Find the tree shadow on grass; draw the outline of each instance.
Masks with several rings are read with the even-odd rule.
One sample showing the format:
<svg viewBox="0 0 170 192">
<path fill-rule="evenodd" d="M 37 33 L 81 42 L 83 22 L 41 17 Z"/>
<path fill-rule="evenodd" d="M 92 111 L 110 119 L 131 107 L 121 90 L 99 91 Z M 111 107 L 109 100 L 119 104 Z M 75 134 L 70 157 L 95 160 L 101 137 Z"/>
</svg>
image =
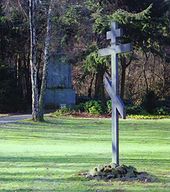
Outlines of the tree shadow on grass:
<svg viewBox="0 0 170 192">
<path fill-rule="evenodd" d="M 50 185 L 50 183 L 59 183 L 66 184 L 70 184 L 82 182 L 86 182 L 89 183 L 88 179 L 78 176 L 78 173 L 75 173 L 75 169 L 76 170 L 84 171 L 81 169 L 90 169 L 94 167 L 94 165 L 102 164 L 106 162 L 109 162 L 110 158 L 105 157 L 101 157 L 101 155 L 95 155 L 90 154 L 86 155 L 81 155 L 59 156 L 37 156 L 39 157 L 33 156 L 30 157 L 26 156 L 22 157 L 10 156 L 11 157 L 5 156 L 0 156 L 0 168 L 7 168 L 9 172 L 4 173 L 2 170 L 0 173 L 0 182 L 5 183 L 17 183 L 19 184 L 23 182 L 27 182 L 29 187 L 12 190 L 0 190 L 0 191 L 7 192 L 17 191 L 15 192 L 37 191 L 42 192 L 47 190 L 42 187 L 42 189 L 35 189 L 29 186 L 34 186 L 41 185 L 42 183 Z M 151 164 L 155 162 L 159 161 L 160 164 L 168 164 L 170 160 L 166 159 L 150 159 L 148 162 L 148 159 L 136 159 L 131 158 L 126 160 L 136 164 L 141 164 L 141 161 L 147 167 L 149 163 Z M 114 182 L 111 184 L 105 183 L 98 181 L 100 182 L 90 182 L 90 184 L 93 188 L 104 187 L 108 185 L 114 186 Z M 108 189 L 101 192 L 111 192 L 118 191 L 118 189 L 111 189 L 113 190 Z M 66 176 L 63 174 L 67 169 L 72 171 Z M 25 173 L 19 171 L 22 171 L 22 168 L 28 168 Z M 61 173 L 57 171 L 57 163 L 59 168 L 62 172 Z M 154 186 L 149 186 L 149 189 L 155 189 Z M 27 166 L 22 166 L 25 162 Z M 14 173 L 13 168 L 17 169 Z M 44 169 L 50 166 L 50 169 Z M 134 191 L 140 191 L 135 188 Z M 10 168 L 12 168 L 12 172 L 10 172 Z M 8 163 L 10 167 L 7 166 Z M 50 191 L 55 191 L 54 189 Z M 72 189 L 69 191 L 73 191 Z"/>
<path fill-rule="evenodd" d="M 84 156 L 79 155 L 75 155 L 55 156 L 22 156 L 24 157 L 18 156 L 1 156 L 0 158 L 0 162 L 6 162 L 10 163 L 25 162 L 36 163 L 34 162 L 43 163 L 91 163 L 89 162 L 93 163 L 98 162 L 100 158 L 100 162 L 102 160 L 106 160 L 106 158 L 104 157 L 96 157 L 96 153 L 93 157 L 93 155 L 87 155 L 89 156 L 83 155 Z"/>
<path fill-rule="evenodd" d="M 56 190 L 49 190 L 49 191 L 46 189 L 36 189 L 32 187 L 28 188 L 28 187 L 24 188 L 23 188 L 12 190 L 13 189 L 9 190 L 3 190 L 5 189 L 1 190 L 0 191 L 1 192 L 55 192 L 56 191 L 57 192 L 57 188 Z"/>
<path fill-rule="evenodd" d="M 111 162 L 111 160 L 110 157 L 102 156 L 102 154 L 97 154 L 95 152 L 94 156 L 93 154 L 75 155 L 53 156 L 38 156 L 38 153 L 37 156 L 1 156 L 0 159 L 0 164 L 1 162 L 8 163 L 15 163 L 20 162 L 37 163 L 76 163 L 74 164 L 81 163 L 93 163 L 108 162 L 109 158 Z M 129 162 L 130 161 L 131 163 L 135 162 L 135 164 L 142 163 L 145 165 L 149 163 L 151 164 L 155 163 L 164 164 L 169 164 L 169 159 L 161 159 L 163 158 L 157 159 L 159 158 L 153 159 L 142 159 L 132 158 L 130 159 L 125 159 Z"/>
</svg>

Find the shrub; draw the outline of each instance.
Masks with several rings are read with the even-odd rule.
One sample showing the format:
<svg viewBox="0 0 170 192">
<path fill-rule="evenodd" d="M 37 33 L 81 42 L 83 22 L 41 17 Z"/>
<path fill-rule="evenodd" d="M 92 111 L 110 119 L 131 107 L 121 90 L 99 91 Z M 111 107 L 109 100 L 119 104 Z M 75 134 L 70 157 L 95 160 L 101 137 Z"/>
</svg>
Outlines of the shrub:
<svg viewBox="0 0 170 192">
<path fill-rule="evenodd" d="M 134 105 L 130 104 L 131 105 L 125 105 L 127 115 L 128 113 L 128 115 L 132 115 L 135 114 L 133 115 L 143 114 L 147 114 L 147 113 L 142 107 L 138 105 Z M 107 112 L 110 113 L 111 113 L 112 109 L 112 104 L 111 100 L 108 100 L 107 103 Z"/>
<path fill-rule="evenodd" d="M 67 115 L 71 113 L 72 112 L 70 108 L 66 107 L 62 107 L 64 108 L 59 109 L 55 112 L 54 113 L 53 112 L 54 116 L 58 116 Z"/>
<path fill-rule="evenodd" d="M 144 119 L 149 120 L 152 119 L 150 120 L 157 119 L 170 119 L 170 116 L 166 115 L 128 115 L 128 118 L 133 119 Z"/>
<path fill-rule="evenodd" d="M 149 91 L 145 96 L 143 100 L 142 107 L 143 105 L 143 107 L 147 112 L 152 114 L 152 112 L 153 114 L 156 108 L 156 106 L 158 99 L 155 94 L 154 91 Z"/>
<path fill-rule="evenodd" d="M 146 112 L 141 106 L 137 105 L 129 105 L 131 106 L 127 106 L 126 109 L 126 113 L 130 115 L 133 114 L 131 115 L 136 114 L 134 115 L 142 114 L 146 114 Z"/>
<path fill-rule="evenodd" d="M 110 113 L 112 112 L 112 102 L 113 101 L 109 100 L 107 102 L 107 112 Z"/>
<path fill-rule="evenodd" d="M 102 114 L 103 110 L 102 111 L 102 106 L 100 101 L 92 100 L 90 101 L 89 101 L 85 103 L 84 104 L 84 111 L 89 113 L 92 114 L 96 114 L 97 115 Z"/>
<path fill-rule="evenodd" d="M 156 108 L 155 110 L 155 114 L 158 115 L 168 115 L 169 113 L 168 112 L 168 108 L 166 107 L 159 107 L 161 108 Z"/>
<path fill-rule="evenodd" d="M 75 106 L 74 105 L 74 110 L 78 112 L 84 112 L 85 111 L 84 106 L 86 104 L 83 103 L 81 103 L 79 104 Z"/>
</svg>

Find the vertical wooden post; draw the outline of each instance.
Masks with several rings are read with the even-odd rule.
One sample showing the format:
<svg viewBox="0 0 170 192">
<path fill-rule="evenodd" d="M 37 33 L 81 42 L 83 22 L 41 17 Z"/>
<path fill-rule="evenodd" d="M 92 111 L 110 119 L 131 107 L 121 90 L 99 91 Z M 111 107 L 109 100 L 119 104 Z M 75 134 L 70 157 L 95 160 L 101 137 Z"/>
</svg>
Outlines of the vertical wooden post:
<svg viewBox="0 0 170 192">
<path fill-rule="evenodd" d="M 123 103 L 119 97 L 119 92 L 118 81 L 119 83 L 118 74 L 118 54 L 127 52 L 131 50 L 131 48 L 130 44 L 126 44 L 120 45 L 122 44 L 117 44 L 117 40 L 116 38 L 122 36 L 122 32 L 120 28 L 119 30 L 118 27 L 117 23 L 113 22 L 111 25 L 111 31 L 107 31 L 107 39 L 111 39 L 111 46 L 107 48 L 101 49 L 100 48 L 99 53 L 102 57 L 103 56 L 111 55 L 111 81 L 110 79 L 107 73 L 106 75 L 105 73 L 104 80 L 105 87 L 112 100 L 112 162 L 117 165 L 119 165 L 119 121 L 118 123 L 119 114 L 119 112 L 123 119 L 125 116 L 124 107 Z"/>
<path fill-rule="evenodd" d="M 118 117 L 118 112 L 114 102 L 113 103 L 113 98 L 112 101 L 112 162 L 116 164 L 117 165 L 119 165 L 119 134 Z M 116 53 L 112 53 L 114 54 L 111 54 L 111 68 L 112 88 L 114 95 L 115 93 L 115 98 L 118 94 L 118 55 Z"/>
</svg>

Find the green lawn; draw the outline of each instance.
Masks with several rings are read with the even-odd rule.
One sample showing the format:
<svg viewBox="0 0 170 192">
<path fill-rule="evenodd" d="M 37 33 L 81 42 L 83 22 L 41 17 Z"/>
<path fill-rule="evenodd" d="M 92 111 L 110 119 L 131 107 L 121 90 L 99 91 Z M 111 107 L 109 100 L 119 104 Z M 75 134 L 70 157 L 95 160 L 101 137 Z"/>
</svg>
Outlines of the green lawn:
<svg viewBox="0 0 170 192">
<path fill-rule="evenodd" d="M 159 182 L 152 183 L 132 182 L 109 182 L 89 180 L 80 177 L 78 173 L 92 168 L 97 165 L 111 162 L 111 124 L 110 120 L 104 119 L 65 119 L 56 119 L 48 118 L 45 123 L 34 123 L 30 121 L 20 122 L 13 124 L 6 124 L 0 125 L 0 191 L 6 192 L 7 191 L 35 191 L 48 192 L 52 191 L 63 192 L 111 192 L 154 191 L 170 191 L 170 120 L 121 120 L 120 125 L 120 155 L 121 163 L 134 166 L 140 171 L 147 171 L 159 178 Z"/>
</svg>

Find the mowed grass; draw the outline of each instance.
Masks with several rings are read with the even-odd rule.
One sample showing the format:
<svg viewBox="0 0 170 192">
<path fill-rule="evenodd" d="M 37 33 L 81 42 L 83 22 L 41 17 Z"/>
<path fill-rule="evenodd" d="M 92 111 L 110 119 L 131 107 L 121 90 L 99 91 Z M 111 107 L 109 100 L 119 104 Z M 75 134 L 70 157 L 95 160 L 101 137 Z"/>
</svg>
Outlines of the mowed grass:
<svg viewBox="0 0 170 192">
<path fill-rule="evenodd" d="M 108 119 L 97 119 L 47 118 L 45 123 L 34 123 L 30 121 L 19 122 L 12 124 L 0 124 L 0 191 L 6 192 L 7 191 L 35 191 L 48 192 L 52 191 L 63 192 L 113 192 L 154 191 L 170 191 L 170 120 L 120 120 L 120 159 L 122 164 L 131 165 L 135 166 L 140 171 L 146 171 L 157 177 L 159 180 L 153 183 L 131 182 L 109 182 L 89 180 L 79 176 L 79 173 L 90 169 L 98 165 L 111 162 L 111 121 Z"/>
</svg>

